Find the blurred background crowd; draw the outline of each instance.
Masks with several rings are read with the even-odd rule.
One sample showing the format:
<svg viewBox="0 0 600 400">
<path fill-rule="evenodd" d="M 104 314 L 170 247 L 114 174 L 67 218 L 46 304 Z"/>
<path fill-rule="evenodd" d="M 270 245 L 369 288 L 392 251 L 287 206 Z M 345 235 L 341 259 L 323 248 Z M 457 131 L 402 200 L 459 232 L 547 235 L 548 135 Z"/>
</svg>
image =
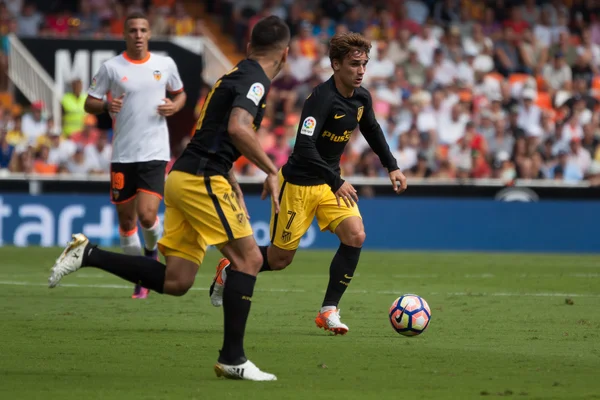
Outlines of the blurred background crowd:
<svg viewBox="0 0 600 400">
<path fill-rule="evenodd" d="M 600 35 L 599 0 L 510 1 L 506 0 L 389 0 L 385 1 L 335 0 L 217 0 L 201 2 L 203 12 L 198 15 L 188 3 L 167 0 L 141 1 L 91 0 L 44 12 L 24 0 L 5 0 L 0 3 L 0 35 L 14 32 L 20 35 L 90 36 L 101 38 L 122 36 L 122 20 L 130 11 L 143 10 L 150 16 L 153 35 L 185 35 L 208 36 L 218 44 L 228 40 L 236 52 L 228 57 L 236 61 L 242 58 L 252 26 L 262 17 L 274 14 L 286 19 L 293 33 L 288 63 L 270 89 L 264 123 L 257 133 L 262 144 L 279 167 L 286 161 L 294 143 L 302 102 L 314 86 L 329 78 L 332 72 L 328 57 L 328 39 L 338 31 L 362 32 L 373 44 L 363 85 L 369 89 L 373 97 L 375 114 L 400 165 L 408 176 L 424 178 L 468 179 L 499 178 L 508 181 L 515 179 L 547 179 L 567 181 L 599 180 L 600 174 Z M 106 173 L 109 169 L 111 132 L 96 129 L 95 118 L 82 112 L 85 90 L 77 80 L 63 100 L 66 115 L 63 127 L 57 127 L 41 113 L 39 103 L 24 109 L 16 104 L 4 104 L 0 109 L 0 169 L 18 172 L 58 173 Z M 387 176 L 360 133 L 352 135 L 342 162 L 342 174 L 372 177 Z M 242 158 L 235 166 L 242 175 L 261 176 L 261 172 Z M 6 83 L 6 38 L 2 40 L 2 84 Z M 210 87 L 204 86 L 197 107 L 199 111 Z M 175 158 L 189 139 L 172 149 Z"/>
</svg>

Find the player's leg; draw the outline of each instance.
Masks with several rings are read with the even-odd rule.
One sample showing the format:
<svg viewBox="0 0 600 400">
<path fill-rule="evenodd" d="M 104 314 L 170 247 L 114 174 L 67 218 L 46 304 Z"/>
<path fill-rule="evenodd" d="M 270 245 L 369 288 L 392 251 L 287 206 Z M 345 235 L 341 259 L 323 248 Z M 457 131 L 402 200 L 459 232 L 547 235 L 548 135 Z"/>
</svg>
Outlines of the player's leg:
<svg viewBox="0 0 600 400">
<path fill-rule="evenodd" d="M 49 284 L 50 288 L 56 287 L 63 277 L 76 271 L 83 267 L 95 267 L 135 284 L 139 284 L 156 292 L 178 296 L 185 294 L 193 284 L 198 268 L 198 262 L 178 257 L 167 257 L 166 265 L 154 259 L 140 255 L 136 256 L 106 251 L 90 243 L 87 237 L 80 233 L 73 235 L 73 239 L 67 246 L 52 268 Z"/>
<path fill-rule="evenodd" d="M 225 257 L 230 260 L 227 282 L 223 292 L 224 332 L 223 345 L 215 369 L 217 376 L 223 376 L 229 378 L 267 381 L 276 380 L 276 376 L 262 371 L 246 358 L 244 347 L 245 330 L 251 304 L 256 278 L 262 263 L 262 257 L 254 238 L 250 235 L 239 239 L 235 239 L 222 246 L 220 250 Z"/>
<path fill-rule="evenodd" d="M 234 191 L 224 176 L 196 176 L 175 171 L 170 173 L 167 183 L 165 201 L 166 208 L 165 221 L 165 233 L 159 242 L 159 247 L 166 256 L 174 254 L 183 257 L 190 253 L 188 246 L 180 244 L 188 237 L 187 227 L 193 230 L 202 241 L 203 249 L 208 245 L 217 245 L 223 254 L 232 260 L 230 275 L 230 287 L 224 291 L 224 322 L 225 326 L 224 343 L 218 363 L 215 367 L 217 375 L 229 378 L 255 380 L 276 380 L 275 376 L 262 372 L 252 363 L 244 358 L 243 339 L 256 277 L 262 261 L 248 218 L 232 196 Z M 181 213 L 182 223 L 179 227 L 172 223 L 179 218 L 169 219 L 172 204 Z M 170 181 L 175 182 L 182 190 L 175 191 L 174 196 L 170 196 Z"/>
<path fill-rule="evenodd" d="M 295 185 L 285 182 L 280 172 L 279 176 L 280 186 L 280 194 L 279 198 L 280 208 L 279 214 L 275 214 L 275 209 L 271 207 L 270 231 L 272 245 L 259 247 L 263 260 L 260 272 L 282 270 L 291 264 L 302 237 L 309 228 L 314 217 L 319 197 L 313 194 L 320 189 L 314 186 L 308 187 Z M 209 293 L 213 305 L 217 307 L 222 305 L 222 295 L 227 277 L 229 262 L 228 258 L 223 258 L 219 262 Z"/>
<path fill-rule="evenodd" d="M 138 234 L 136 204 L 136 190 L 137 186 L 136 171 L 136 165 L 133 163 L 113 163 L 111 166 L 111 200 L 115 204 L 118 216 L 119 223 L 120 245 L 124 254 L 131 255 L 142 255 L 142 245 Z M 147 290 L 136 284 L 131 298 L 145 298 L 147 295 Z"/>
<path fill-rule="evenodd" d="M 332 331 L 336 334 L 345 334 L 348 330 L 347 325 L 343 324 L 340 319 L 338 306 L 342 296 L 350 283 L 358 264 L 362 246 L 366 236 L 363 225 L 357 205 L 351 208 L 344 205 L 338 206 L 334 195 L 329 191 L 324 194 L 323 199 L 317 210 L 317 219 L 321 230 L 329 230 L 337 235 L 340 239 L 340 245 L 330 265 L 329 281 L 321 308 L 315 320 L 318 327 Z"/>
<path fill-rule="evenodd" d="M 154 258 L 158 258 L 157 244 L 163 229 L 157 216 L 159 207 L 164 194 L 166 161 L 151 161 L 137 164 L 137 212 L 141 227 L 144 240 L 144 247 L 145 255 Z"/>
<path fill-rule="evenodd" d="M 168 185 L 169 190 L 165 200 L 166 207 L 165 216 L 165 234 L 158 245 L 168 261 L 166 265 L 154 259 L 140 255 L 134 256 L 104 251 L 95 246 L 90 244 L 88 239 L 82 234 L 73 235 L 73 239 L 57 260 L 53 268 L 49 281 L 49 287 L 55 287 L 63 277 L 78 270 L 82 267 L 95 267 L 106 271 L 133 283 L 139 284 L 156 292 L 179 296 L 185 294 L 193 284 L 198 267 L 205 255 L 206 244 L 204 240 L 188 221 L 188 216 L 179 208 L 180 204 L 169 204 L 169 197 L 177 199 L 181 197 L 181 193 L 175 181 L 175 185 Z"/>
</svg>

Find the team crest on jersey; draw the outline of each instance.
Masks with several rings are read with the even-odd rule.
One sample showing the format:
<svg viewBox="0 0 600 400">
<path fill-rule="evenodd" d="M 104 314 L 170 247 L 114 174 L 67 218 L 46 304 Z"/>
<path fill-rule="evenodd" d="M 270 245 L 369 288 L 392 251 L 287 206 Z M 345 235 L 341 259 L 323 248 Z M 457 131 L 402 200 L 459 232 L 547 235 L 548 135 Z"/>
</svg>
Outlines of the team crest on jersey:
<svg viewBox="0 0 600 400">
<path fill-rule="evenodd" d="M 155 70 L 153 73 L 154 78 L 157 82 L 158 81 L 161 79 L 162 75 L 160 71 L 159 70 Z"/>
<path fill-rule="evenodd" d="M 92 80 L 90 87 L 91 90 L 94 90 L 95 89 L 97 85 L 97 80 L 95 76 Z"/>
<path fill-rule="evenodd" d="M 364 106 L 360 106 L 358 109 L 357 116 L 357 120 L 360 121 L 363 114 L 364 108 Z"/>
</svg>

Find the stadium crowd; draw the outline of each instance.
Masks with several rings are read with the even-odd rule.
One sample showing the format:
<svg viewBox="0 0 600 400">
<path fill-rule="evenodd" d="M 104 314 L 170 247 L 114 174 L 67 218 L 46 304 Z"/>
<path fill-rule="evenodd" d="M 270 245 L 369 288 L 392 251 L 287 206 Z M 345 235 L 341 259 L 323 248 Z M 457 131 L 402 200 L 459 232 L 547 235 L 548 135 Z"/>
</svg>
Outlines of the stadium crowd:
<svg viewBox="0 0 600 400">
<path fill-rule="evenodd" d="M 333 0 L 217 0 L 207 2 L 207 8 L 222 20 L 223 31 L 212 34 L 229 34 L 242 53 L 250 31 L 257 20 L 272 13 L 286 19 L 293 33 L 288 63 L 271 87 L 265 119 L 257 134 L 277 165 L 282 166 L 293 146 L 302 102 L 314 86 L 329 78 L 332 72 L 327 54 L 328 39 L 338 31 L 361 32 L 374 42 L 363 84 L 373 95 L 374 110 L 401 168 L 411 177 L 460 179 L 469 178 L 584 180 L 598 181 L 600 174 L 600 33 L 599 2 L 594 0 L 547 1 L 469 0 L 389 0 L 385 1 Z M 110 151 L 109 133 L 96 130 L 93 118 L 87 115 L 80 131 L 68 136 L 51 131 L 52 121 L 45 120 L 34 106 L 21 117 L 15 107 L 0 109 L 3 129 L 0 135 L 0 170 L 52 173 L 60 171 L 107 172 Z M 41 15 L 18 0 L 6 0 L 0 8 L 3 33 L 10 32 L 61 35 L 84 34 L 102 37 L 119 34 L 125 13 L 144 6 L 142 1 L 133 0 L 126 6 L 111 0 L 82 1 L 73 26 L 73 14 Z M 154 32 L 181 35 L 211 35 L 200 21 L 187 20 L 182 3 L 156 0 L 145 11 L 150 15 Z M 361 135 L 351 137 L 341 164 L 343 174 L 373 177 L 387 175 Z M 240 175 L 261 176 L 259 170 L 243 159 L 236 164 Z M 205 98 L 201 94 L 197 112 Z"/>
</svg>

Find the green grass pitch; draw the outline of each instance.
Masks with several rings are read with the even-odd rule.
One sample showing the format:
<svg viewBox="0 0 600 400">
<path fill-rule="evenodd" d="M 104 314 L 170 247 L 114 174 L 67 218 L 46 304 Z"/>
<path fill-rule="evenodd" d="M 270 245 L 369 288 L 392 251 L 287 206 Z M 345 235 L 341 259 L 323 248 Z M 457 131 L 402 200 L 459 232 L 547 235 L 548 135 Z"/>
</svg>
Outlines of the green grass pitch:
<svg viewBox="0 0 600 400">
<path fill-rule="evenodd" d="M 258 383 L 217 379 L 212 369 L 222 341 L 222 310 L 211 307 L 207 292 L 219 254 L 210 251 L 191 291 L 181 299 L 152 293 L 147 300 L 131 300 L 131 285 L 97 269 L 85 269 L 64 278 L 62 287 L 47 289 L 48 270 L 61 249 L 20 248 L 0 248 L 0 399 L 103 399 L 244 399 L 480 399 L 506 397 L 524 399 L 600 399 L 600 258 L 592 256 L 364 252 L 357 273 L 340 306 L 342 319 L 350 328 L 349 335 L 333 337 L 316 328 L 313 322 L 326 286 L 331 252 L 299 251 L 295 262 L 286 271 L 261 273 L 256 288 L 246 338 L 246 353 L 260 368 L 278 375 L 278 382 Z M 427 299 L 432 309 L 432 320 L 425 334 L 407 339 L 394 332 L 388 320 L 388 309 L 395 298 L 404 293 L 416 293 Z"/>
</svg>

